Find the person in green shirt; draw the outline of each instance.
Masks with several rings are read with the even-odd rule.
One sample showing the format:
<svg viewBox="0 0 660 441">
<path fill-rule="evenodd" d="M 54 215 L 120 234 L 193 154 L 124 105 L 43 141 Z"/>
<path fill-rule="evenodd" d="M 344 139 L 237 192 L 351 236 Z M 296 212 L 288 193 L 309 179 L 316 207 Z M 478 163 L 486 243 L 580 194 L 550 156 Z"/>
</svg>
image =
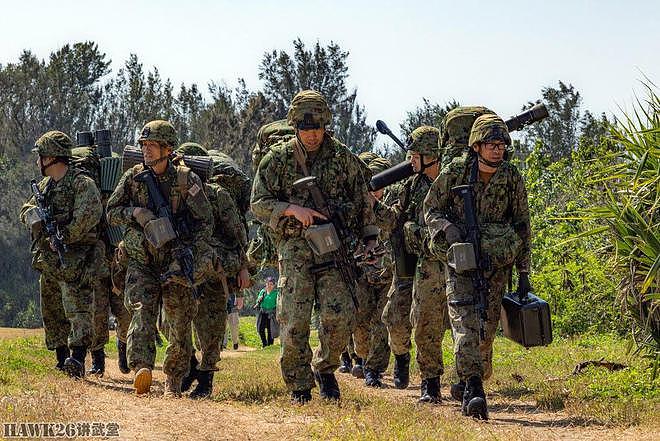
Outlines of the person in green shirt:
<svg viewBox="0 0 660 441">
<path fill-rule="evenodd" d="M 259 308 L 259 314 L 257 318 L 257 329 L 261 339 L 263 347 L 272 345 L 275 338 L 279 337 L 279 327 L 276 318 L 278 291 L 275 287 L 275 282 L 272 277 L 268 277 L 264 288 L 260 292 L 254 306 L 255 309 Z"/>
</svg>

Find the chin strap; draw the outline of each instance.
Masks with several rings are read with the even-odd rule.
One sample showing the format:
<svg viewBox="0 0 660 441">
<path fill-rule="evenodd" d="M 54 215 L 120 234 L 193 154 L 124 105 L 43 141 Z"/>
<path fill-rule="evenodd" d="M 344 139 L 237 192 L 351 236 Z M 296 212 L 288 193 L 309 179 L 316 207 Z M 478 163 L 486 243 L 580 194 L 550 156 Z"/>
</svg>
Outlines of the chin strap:
<svg viewBox="0 0 660 441">
<path fill-rule="evenodd" d="M 420 169 L 418 173 L 419 174 L 423 174 L 426 169 L 432 166 L 438 162 L 438 160 L 437 158 L 433 161 L 427 164 L 424 163 L 423 155 L 420 155 Z"/>
<path fill-rule="evenodd" d="M 46 170 L 56 163 L 60 162 L 64 163 L 64 160 L 56 157 L 56 158 L 46 165 L 43 165 L 42 161 L 40 161 L 40 169 L 41 175 L 45 177 L 46 175 Z"/>
<path fill-rule="evenodd" d="M 493 168 L 497 168 L 505 161 L 501 160 L 496 162 L 490 161 L 486 159 L 478 153 L 478 159 L 481 163 Z"/>
</svg>

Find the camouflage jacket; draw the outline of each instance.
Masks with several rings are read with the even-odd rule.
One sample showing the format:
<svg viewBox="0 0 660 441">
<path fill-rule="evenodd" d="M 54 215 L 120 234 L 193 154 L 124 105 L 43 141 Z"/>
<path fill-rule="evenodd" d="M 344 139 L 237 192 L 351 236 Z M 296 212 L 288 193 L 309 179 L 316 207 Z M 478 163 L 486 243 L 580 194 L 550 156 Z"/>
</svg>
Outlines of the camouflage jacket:
<svg viewBox="0 0 660 441">
<path fill-rule="evenodd" d="M 531 239 L 529 210 L 526 191 L 523 179 L 516 167 L 506 160 L 498 168 L 487 184 L 478 179 L 475 185 L 475 202 L 477 209 L 477 215 L 484 251 L 494 259 L 493 267 L 501 266 L 497 256 L 509 255 L 519 271 L 529 271 L 530 261 L 530 243 Z M 462 199 L 450 190 L 455 186 L 469 183 L 471 169 L 475 160 L 474 156 L 460 156 L 446 166 L 433 184 L 424 202 L 424 212 L 431 240 L 437 243 L 444 241 L 443 230 L 448 223 L 453 223 L 465 233 L 464 222 L 464 207 Z M 446 243 L 435 249 L 446 248 Z"/>
<path fill-rule="evenodd" d="M 247 246 L 247 235 L 242 221 L 239 215 L 238 210 L 229 192 L 221 186 L 217 184 L 205 184 L 205 192 L 208 198 L 213 211 L 213 235 L 210 242 L 216 252 L 217 257 L 228 275 L 233 276 L 242 269 L 247 267 L 247 259 L 245 254 Z"/>
<path fill-rule="evenodd" d="M 345 239 L 353 242 L 359 238 L 369 237 L 378 235 L 378 229 L 365 182 L 361 161 L 336 139 L 326 135 L 313 160 L 307 159 L 307 165 L 310 175 L 316 176 L 318 185 L 331 211 L 339 213 L 345 222 L 344 226 L 353 237 Z M 282 213 L 291 204 L 310 208 L 314 208 L 314 203 L 308 191 L 295 189 L 292 182 L 305 177 L 294 156 L 294 147 L 298 141 L 294 139 L 273 146 L 260 163 L 254 179 L 251 198 L 251 208 L 256 217 L 272 229 L 276 242 L 283 238 L 298 236 L 302 233 L 302 224 L 292 217 L 285 217 Z"/>
<path fill-rule="evenodd" d="M 127 254 L 130 258 L 144 265 L 155 264 L 163 268 L 172 262 L 172 244 L 168 243 L 158 251 L 145 240 L 141 225 L 132 216 L 134 208 L 139 207 L 154 209 L 149 203 L 147 184 L 133 180 L 134 176 L 144 170 L 144 165 L 138 164 L 125 172 L 108 201 L 107 212 L 109 225 L 126 227 L 124 241 Z M 158 178 L 162 193 L 173 205 L 173 200 L 179 200 L 177 211 L 172 209 L 176 216 L 184 216 L 190 228 L 190 237 L 181 238 L 186 242 L 192 244 L 197 266 L 202 265 L 200 259 L 211 259 L 210 254 L 209 239 L 213 233 L 213 214 L 211 206 L 203 190 L 201 179 L 194 172 L 188 171 L 186 185 L 178 185 L 179 175 L 185 167 L 175 166 L 169 161 L 166 172 Z M 206 260 L 202 264 L 209 264 Z"/>
<path fill-rule="evenodd" d="M 392 193 L 388 201 L 378 202 L 373 209 L 379 221 L 379 226 L 387 231 L 391 231 L 399 224 L 403 225 L 406 247 L 410 253 L 419 255 L 424 254 L 424 247 L 427 237 L 423 215 L 423 202 L 431 185 L 431 180 L 424 174 L 415 174 L 398 186 L 396 196 Z"/>
<path fill-rule="evenodd" d="M 63 241 L 67 247 L 65 255 L 65 262 L 68 267 L 73 268 L 87 257 L 88 252 L 96 243 L 97 232 L 96 228 L 100 221 L 102 214 L 102 207 L 100 195 L 94 180 L 70 166 L 68 171 L 60 181 L 56 182 L 50 177 L 44 178 L 38 185 L 45 198 L 47 204 L 58 225 L 63 236 Z M 40 271 L 50 268 L 56 268 L 60 266 L 56 252 L 52 251 L 42 228 L 33 235 L 33 266 Z M 37 205 L 33 195 L 21 208 L 20 216 L 23 223 L 27 222 L 26 213 Z"/>
</svg>

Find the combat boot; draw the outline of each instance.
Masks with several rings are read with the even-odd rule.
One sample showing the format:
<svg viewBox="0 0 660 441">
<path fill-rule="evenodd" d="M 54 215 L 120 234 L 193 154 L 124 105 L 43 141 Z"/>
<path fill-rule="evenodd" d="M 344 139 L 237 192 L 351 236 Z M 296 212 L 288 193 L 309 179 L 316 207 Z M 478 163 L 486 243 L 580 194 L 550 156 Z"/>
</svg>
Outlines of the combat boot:
<svg viewBox="0 0 660 441">
<path fill-rule="evenodd" d="M 364 378 L 364 373 L 363 362 L 362 358 L 356 358 L 355 363 L 351 371 L 352 375 L 356 378 Z"/>
<path fill-rule="evenodd" d="M 127 348 L 126 343 L 121 341 L 122 340 L 117 339 L 118 363 L 118 368 L 122 374 L 126 374 L 130 373 L 130 369 L 128 365 L 127 356 Z"/>
<path fill-rule="evenodd" d="M 197 377 L 198 383 L 195 389 L 190 393 L 189 397 L 193 399 L 201 399 L 210 397 L 212 393 L 214 371 L 200 371 Z"/>
<path fill-rule="evenodd" d="M 384 388 L 383 384 L 381 380 L 381 374 L 378 372 L 368 368 L 365 368 L 365 385 L 369 387 L 378 388 Z"/>
<path fill-rule="evenodd" d="M 420 403 L 429 403 L 433 404 L 441 402 L 440 389 L 440 384 L 439 377 L 432 377 L 434 378 L 423 379 L 421 385 L 421 395 L 418 401 Z"/>
<path fill-rule="evenodd" d="M 342 352 L 341 357 L 341 364 L 339 368 L 338 367 L 338 372 L 343 373 L 351 373 L 352 369 L 352 361 L 348 352 L 344 351 L 346 352 Z"/>
<path fill-rule="evenodd" d="M 194 381 L 198 379 L 200 372 L 197 368 L 199 364 L 198 360 L 196 358 L 195 353 L 193 353 L 190 360 L 190 364 L 189 373 L 183 378 L 181 386 L 181 391 L 184 392 L 190 389 Z"/>
<path fill-rule="evenodd" d="M 450 389 L 450 393 L 453 399 L 457 400 L 458 401 L 462 401 L 464 395 L 466 384 L 464 380 L 461 380 L 457 383 L 455 383 L 451 385 Z"/>
<path fill-rule="evenodd" d="M 151 369 L 147 368 L 142 368 L 137 371 L 135 376 L 133 385 L 137 394 L 139 395 L 144 394 L 149 392 L 152 382 L 152 373 Z"/>
<path fill-rule="evenodd" d="M 488 413 L 486 399 L 481 378 L 477 376 L 472 376 L 467 381 L 466 387 L 462 402 L 462 411 L 464 415 L 474 417 L 472 418 L 487 420 L 488 418 Z"/>
<path fill-rule="evenodd" d="M 409 384 L 409 373 L 410 357 L 410 353 L 404 353 L 406 354 L 395 355 L 395 361 L 393 369 L 393 376 L 394 384 L 397 389 L 406 389 Z"/>
<path fill-rule="evenodd" d="M 67 358 L 64 362 L 63 366 L 63 370 L 71 377 L 76 379 L 83 378 L 85 374 L 85 360 L 87 349 L 83 346 L 71 347 L 72 351 L 71 356 Z"/>
<path fill-rule="evenodd" d="M 56 353 L 57 363 L 55 367 L 59 370 L 62 371 L 64 370 L 64 363 L 67 358 L 69 358 L 70 354 L 69 348 L 66 346 L 60 346 L 55 349 Z"/>
<path fill-rule="evenodd" d="M 340 392 L 338 384 L 335 377 L 334 373 L 330 373 L 324 374 L 316 372 L 314 374 L 320 390 L 319 391 L 321 398 L 328 400 L 340 400 Z"/>
<path fill-rule="evenodd" d="M 95 375 L 99 377 L 103 376 L 105 369 L 105 354 L 103 349 L 99 349 L 91 352 L 92 364 L 90 368 L 87 373 L 91 375 Z"/>
<path fill-rule="evenodd" d="M 311 390 L 307 389 L 305 390 L 295 391 L 291 392 L 291 403 L 295 405 L 303 405 L 311 401 Z"/>
<path fill-rule="evenodd" d="M 181 379 L 176 378 L 168 375 L 166 378 L 164 394 L 163 395 L 164 398 L 177 398 L 181 397 Z"/>
</svg>

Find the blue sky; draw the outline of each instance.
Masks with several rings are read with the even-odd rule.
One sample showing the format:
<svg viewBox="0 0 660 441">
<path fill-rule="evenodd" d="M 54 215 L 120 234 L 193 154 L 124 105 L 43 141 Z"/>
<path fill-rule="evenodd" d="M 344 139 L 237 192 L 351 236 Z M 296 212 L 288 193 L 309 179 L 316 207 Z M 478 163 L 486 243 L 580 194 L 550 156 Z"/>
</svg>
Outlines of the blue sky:
<svg viewBox="0 0 660 441">
<path fill-rule="evenodd" d="M 349 52 L 350 86 L 358 88 L 358 100 L 367 107 L 369 124 L 380 118 L 395 128 L 407 110 L 413 109 L 424 97 L 442 103 L 454 98 L 463 104 L 484 104 L 506 117 L 516 113 L 525 102 L 539 98 L 541 88 L 562 80 L 576 86 L 583 96 L 585 107 L 595 112 L 615 113 L 618 105 L 629 105 L 644 73 L 657 83 L 660 64 L 660 1 L 566 1 L 542 2 L 518 1 L 397 1 L 230 1 L 116 1 L 110 2 L 76 1 L 40 2 L 25 0 L 4 7 L 0 19 L 0 64 L 15 61 L 23 49 L 30 49 L 42 58 L 66 43 L 93 39 L 112 60 L 115 69 L 133 52 L 149 67 L 157 65 L 162 75 L 176 82 L 205 84 L 211 80 L 233 86 L 241 76 L 251 88 L 261 87 L 256 71 L 263 52 L 275 49 L 291 49 L 291 41 L 299 36 L 307 43 L 336 41 Z"/>
</svg>

